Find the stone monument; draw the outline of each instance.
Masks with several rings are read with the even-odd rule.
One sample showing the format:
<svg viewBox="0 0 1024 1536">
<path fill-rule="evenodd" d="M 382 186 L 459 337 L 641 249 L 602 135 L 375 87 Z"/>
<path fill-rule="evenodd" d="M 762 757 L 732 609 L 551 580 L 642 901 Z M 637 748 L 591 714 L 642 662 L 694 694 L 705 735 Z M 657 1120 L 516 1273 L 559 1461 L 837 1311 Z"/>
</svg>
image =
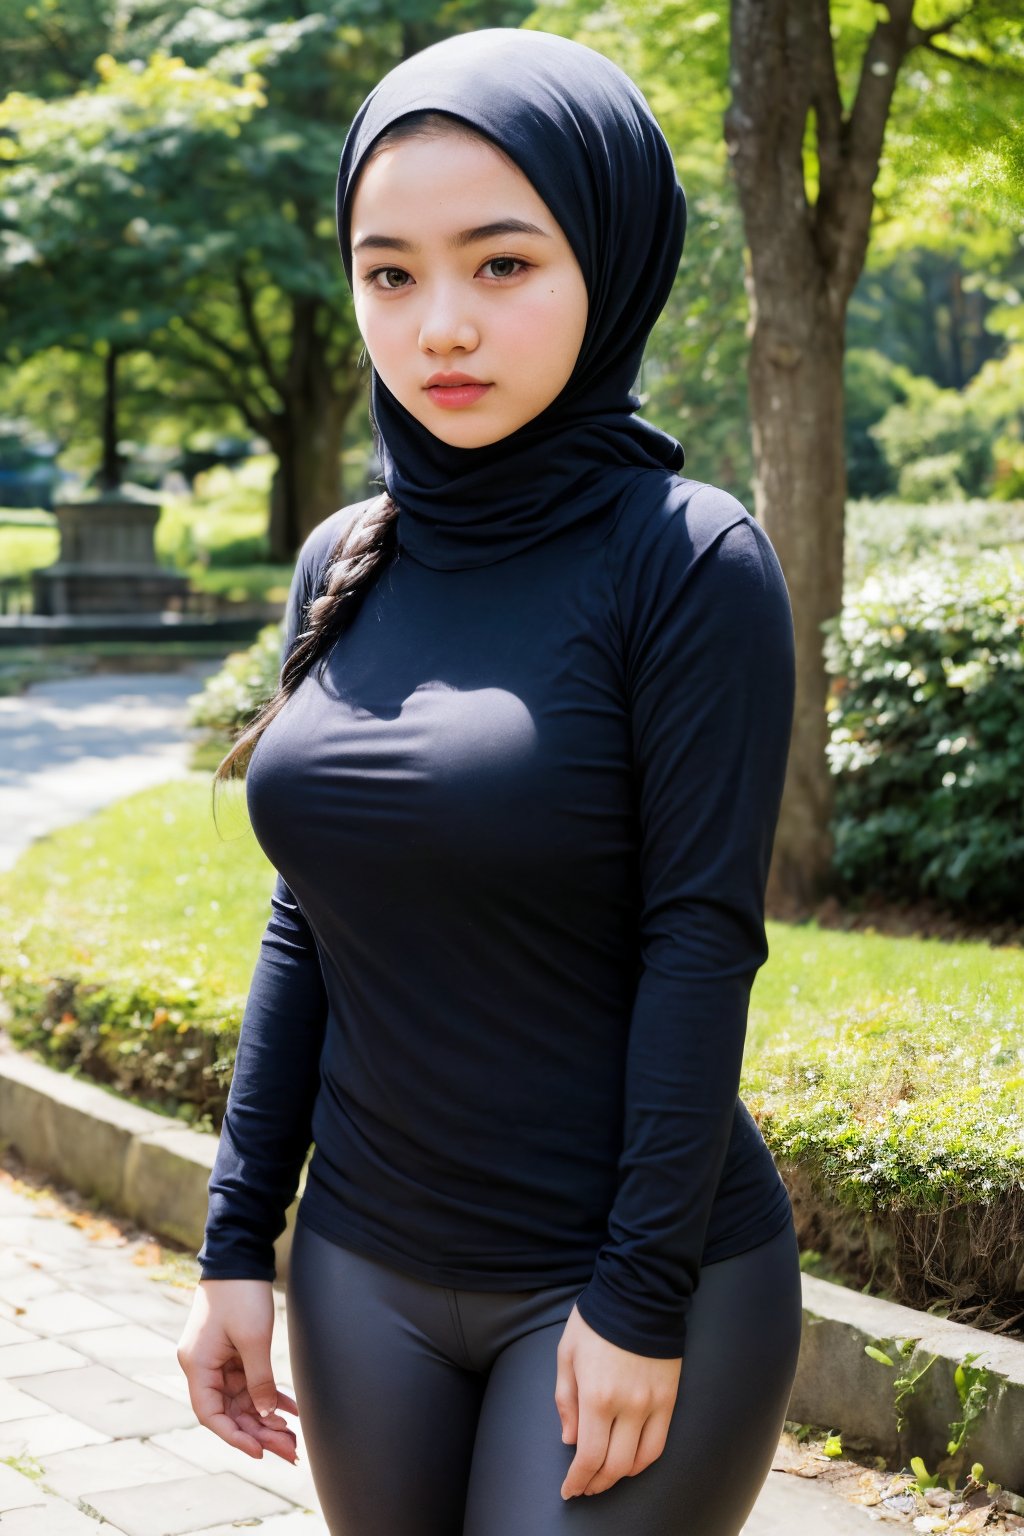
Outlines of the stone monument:
<svg viewBox="0 0 1024 1536">
<path fill-rule="evenodd" d="M 55 503 L 53 509 L 60 535 L 60 552 L 56 563 L 32 571 L 34 613 L 54 617 L 81 615 L 133 615 L 162 612 L 173 603 L 184 605 L 189 588 L 188 575 L 157 564 L 154 536 L 161 509 L 160 504 L 120 491 L 103 493 L 96 499 Z"/>
</svg>

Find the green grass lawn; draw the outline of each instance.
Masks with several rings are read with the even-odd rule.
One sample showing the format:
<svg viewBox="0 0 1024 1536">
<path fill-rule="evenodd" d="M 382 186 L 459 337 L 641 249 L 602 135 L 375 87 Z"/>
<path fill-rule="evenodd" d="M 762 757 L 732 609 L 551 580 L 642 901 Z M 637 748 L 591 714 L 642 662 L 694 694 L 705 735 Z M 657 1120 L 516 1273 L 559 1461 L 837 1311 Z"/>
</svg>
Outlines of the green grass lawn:
<svg viewBox="0 0 1024 1536">
<path fill-rule="evenodd" d="M 0 510 L 0 574 L 4 577 L 28 577 L 28 573 L 34 568 L 49 565 L 57 559 L 59 550 L 59 537 L 55 521 L 51 526 L 24 526 L 19 523 L 7 522 Z"/>
<path fill-rule="evenodd" d="M 239 785 L 218 788 L 217 829 L 212 816 L 210 778 L 198 774 L 129 796 L 29 846 L 14 870 L 0 875 L 0 965 L 64 975 L 71 971 L 103 978 L 143 976 L 176 992 L 202 992 L 207 1005 L 200 1011 L 212 1019 L 221 1006 L 236 1007 L 247 990 L 268 908 L 273 872 L 251 832 Z"/>
</svg>

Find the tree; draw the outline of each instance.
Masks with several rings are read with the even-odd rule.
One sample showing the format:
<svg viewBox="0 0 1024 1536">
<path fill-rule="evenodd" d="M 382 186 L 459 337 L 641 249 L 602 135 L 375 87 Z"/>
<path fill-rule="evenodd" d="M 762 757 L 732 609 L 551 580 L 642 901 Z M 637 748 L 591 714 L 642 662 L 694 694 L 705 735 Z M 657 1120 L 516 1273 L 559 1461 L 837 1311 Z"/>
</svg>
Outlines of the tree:
<svg viewBox="0 0 1024 1536">
<path fill-rule="evenodd" d="M 118 361 L 149 346 L 151 335 L 174 316 L 179 302 L 167 268 L 177 260 L 179 235 L 153 213 L 158 208 L 166 215 L 171 199 L 166 170 L 173 158 L 146 153 L 152 144 L 167 145 L 185 126 L 195 143 L 208 146 L 238 131 L 238 123 L 263 101 L 252 80 L 237 88 L 183 67 L 181 61 L 159 57 L 144 71 L 120 71 L 107 56 L 98 61 L 103 80 L 98 88 L 49 101 L 13 92 L 0 105 L 0 187 L 4 193 L 0 218 L 0 304 L 6 359 L 30 358 L 50 349 L 102 362 L 104 380 L 98 415 L 91 425 L 102 441 L 99 485 L 110 490 L 119 485 Z"/>
<path fill-rule="evenodd" d="M 234 411 L 251 431 L 267 439 L 278 459 L 270 507 L 271 557 L 287 560 L 307 533 L 341 503 L 340 450 L 345 421 L 363 394 L 359 339 L 336 246 L 333 203 L 338 157 L 348 122 L 367 91 L 400 58 L 452 30 L 521 20 L 525 0 L 460 0 L 443 7 L 434 0 L 331 0 L 298 15 L 280 0 L 234 0 L 229 16 L 182 1 L 139 0 L 118 17 L 110 48 L 95 61 L 99 84 L 42 103 L 24 93 L 10 98 L 3 111 L 10 147 L 38 127 L 46 145 L 35 147 L 33 165 L 0 164 L 0 233 L 7 251 L 0 259 L 0 309 L 17 322 L 6 338 L 26 356 L 57 339 L 45 319 L 44 294 L 59 295 L 59 338 L 64 345 L 81 321 L 83 344 L 105 353 L 109 380 L 107 476 L 118 473 L 110 451 L 117 352 L 144 343 L 168 368 L 178 410 Z M 17 46 L 46 73 L 41 85 L 49 93 L 80 71 L 83 52 L 97 36 L 95 8 L 81 1 L 66 8 L 73 37 L 63 37 L 64 12 L 45 6 L 45 37 L 22 26 Z M 186 101 L 169 102 L 175 81 L 222 102 L 220 122 L 198 121 Z M 13 268 L 29 260 L 36 299 L 18 320 L 26 285 Z M 19 217 L 4 231 L 2 218 L 19 167 Z M 73 161 L 97 111 L 106 114 L 104 133 Z M 92 192 L 87 210 L 79 201 L 76 178 L 84 171 Z M 252 112 L 232 93 L 258 93 Z M 69 228 L 80 238 L 77 249 L 66 244 Z M 60 189 L 57 207 L 45 187 Z"/>
<path fill-rule="evenodd" d="M 979 188 L 1016 176 L 1011 128 L 1020 111 L 1024 28 L 1015 9 L 980 0 L 890 0 L 886 6 L 816 0 L 731 0 L 731 101 L 725 117 L 726 140 L 735 174 L 747 237 L 751 344 L 748 379 L 755 475 L 755 510 L 780 556 L 793 597 L 797 639 L 796 721 L 769 891 L 769 905 L 777 914 L 807 912 L 825 891 L 829 877 L 832 782 L 825 755 L 827 678 L 822 655 L 822 625 L 841 610 L 846 472 L 843 450 L 843 360 L 846 309 L 868 251 L 887 126 L 896 108 L 905 118 L 909 99 L 924 103 L 935 136 L 923 141 L 918 122 L 905 160 L 906 181 L 959 177 Z M 913 55 L 915 66 L 897 99 L 900 75 Z M 934 108 L 943 100 L 952 110 L 945 120 Z M 969 117 L 973 138 L 960 137 Z"/>
</svg>

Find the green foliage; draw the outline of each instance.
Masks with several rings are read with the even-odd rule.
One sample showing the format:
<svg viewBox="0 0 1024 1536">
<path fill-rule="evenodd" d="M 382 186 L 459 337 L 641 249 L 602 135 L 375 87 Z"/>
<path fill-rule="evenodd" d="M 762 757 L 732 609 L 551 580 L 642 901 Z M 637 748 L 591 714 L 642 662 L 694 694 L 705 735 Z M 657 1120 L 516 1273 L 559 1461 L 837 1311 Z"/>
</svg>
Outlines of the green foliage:
<svg viewBox="0 0 1024 1536">
<path fill-rule="evenodd" d="M 194 697 L 190 704 L 189 723 L 228 735 L 234 735 L 246 726 L 277 689 L 281 660 L 282 629 L 278 623 L 263 627 L 252 646 L 229 655 L 222 670 L 207 678 L 202 692 Z"/>
<path fill-rule="evenodd" d="M 877 349 L 848 347 L 844 359 L 845 428 L 848 492 L 851 498 L 880 496 L 895 490 L 894 477 L 878 442 L 869 430 L 886 414 L 887 408 L 906 399 L 906 391 L 903 381 L 907 373 L 894 367 L 890 358 Z"/>
<path fill-rule="evenodd" d="M 897 483 L 897 493 L 902 500 L 918 503 L 940 502 L 958 499 L 964 496 L 966 490 L 957 477 L 961 466 L 961 454 L 955 450 L 945 453 L 932 455 L 914 461 L 906 465 L 900 470 Z"/>
<path fill-rule="evenodd" d="M 972 1352 L 965 1355 L 956 1368 L 954 1375 L 954 1383 L 963 1411 L 962 1418 L 950 1424 L 951 1438 L 947 1445 L 947 1455 L 955 1455 L 964 1447 L 972 1429 L 985 1410 L 992 1384 L 989 1369 L 972 1364 L 979 1356 L 979 1352 Z"/>
<path fill-rule="evenodd" d="M 270 455 L 258 455 L 244 461 L 237 467 L 218 466 L 196 476 L 191 492 L 178 496 L 165 495 L 155 538 L 159 556 L 168 563 L 184 567 L 198 563 L 206 567 L 229 567 L 267 561 L 269 552 L 266 528 L 266 502 L 275 463 Z"/>
<path fill-rule="evenodd" d="M 827 750 L 836 783 L 835 868 L 845 893 L 875 890 L 894 897 L 926 895 L 949 908 L 994 917 L 1018 912 L 1024 877 L 1024 637 L 1024 560 L 1014 550 L 984 551 L 970 564 L 947 555 L 921 558 L 909 568 L 880 571 L 847 596 L 841 616 L 826 626 L 825 661 L 835 680 L 829 706 L 831 737 Z"/>
<path fill-rule="evenodd" d="M 930 500 L 954 497 L 962 492 L 971 495 L 983 495 L 989 488 L 992 472 L 992 422 L 983 415 L 968 393 L 939 388 L 928 378 L 903 375 L 901 379 L 905 399 L 891 406 L 870 433 L 879 444 L 889 468 L 899 479 L 899 495 L 906 500 Z M 918 468 L 919 485 L 915 484 L 912 470 L 926 460 L 930 468 Z M 921 495 L 921 486 L 936 486 L 937 495 Z"/>
<path fill-rule="evenodd" d="M 921 557 L 944 556 L 969 566 L 980 553 L 1024 545 L 1024 502 L 966 501 L 958 497 L 943 504 L 909 505 L 890 499 L 855 502 L 848 506 L 846 520 L 845 587 L 852 592 L 874 573 L 884 579 L 889 569 L 902 570 Z"/>
</svg>

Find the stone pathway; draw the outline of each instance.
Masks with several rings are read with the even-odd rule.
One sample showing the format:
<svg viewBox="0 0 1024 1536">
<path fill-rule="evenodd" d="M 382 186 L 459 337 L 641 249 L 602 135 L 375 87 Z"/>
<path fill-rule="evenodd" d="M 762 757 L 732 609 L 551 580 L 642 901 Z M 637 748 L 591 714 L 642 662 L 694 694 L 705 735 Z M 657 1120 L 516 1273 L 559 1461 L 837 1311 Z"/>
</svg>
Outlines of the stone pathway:
<svg viewBox="0 0 1024 1536">
<path fill-rule="evenodd" d="M 220 668 L 218 659 L 203 659 L 173 673 L 109 673 L 37 683 L 18 695 L 0 697 L 0 869 L 11 868 L 24 846 L 60 826 L 73 822 L 125 795 L 185 774 L 190 745 L 186 721 L 187 698 L 201 691 L 206 677 Z"/>
<path fill-rule="evenodd" d="M 259 1462 L 230 1447 L 196 1421 L 175 1352 L 199 1272 L 193 1256 L 174 1253 L 124 1222 L 91 1212 L 87 1202 L 14 1180 L 0 1169 L 0 1536 L 233 1536 L 250 1528 L 265 1536 L 327 1536 L 306 1459 L 300 1422 L 288 1415 L 298 1439 L 298 1466 L 267 1455 Z M 0 702 L 0 866 L 9 868 L 29 842 L 126 794 L 187 772 L 186 699 L 219 664 L 203 661 L 178 674 L 112 674 L 41 684 Z M 772 1472 L 742 1536 L 864 1536 L 870 1517 L 826 1489 L 787 1474 Z M 279 1387 L 292 1395 L 283 1287 L 275 1289 L 276 1319 L 272 1357 Z"/>
<path fill-rule="evenodd" d="M 4 1536 L 115 1536 L 237 1536 L 240 1521 L 268 1536 L 328 1536 L 319 1512 L 297 1419 L 298 1466 L 268 1455 L 258 1462 L 226 1444 L 196 1421 L 175 1352 L 187 1315 L 199 1266 L 186 1254 L 175 1260 L 173 1278 L 165 1278 L 158 1264 L 169 1252 L 125 1223 L 105 1220 L 84 1209 L 70 1216 L 63 1202 L 40 1191 L 24 1192 L 8 1176 L 0 1178 L 0 1528 Z M 271 1357 L 280 1387 L 291 1393 L 283 1290 L 274 1289 L 277 1313 Z"/>
</svg>

